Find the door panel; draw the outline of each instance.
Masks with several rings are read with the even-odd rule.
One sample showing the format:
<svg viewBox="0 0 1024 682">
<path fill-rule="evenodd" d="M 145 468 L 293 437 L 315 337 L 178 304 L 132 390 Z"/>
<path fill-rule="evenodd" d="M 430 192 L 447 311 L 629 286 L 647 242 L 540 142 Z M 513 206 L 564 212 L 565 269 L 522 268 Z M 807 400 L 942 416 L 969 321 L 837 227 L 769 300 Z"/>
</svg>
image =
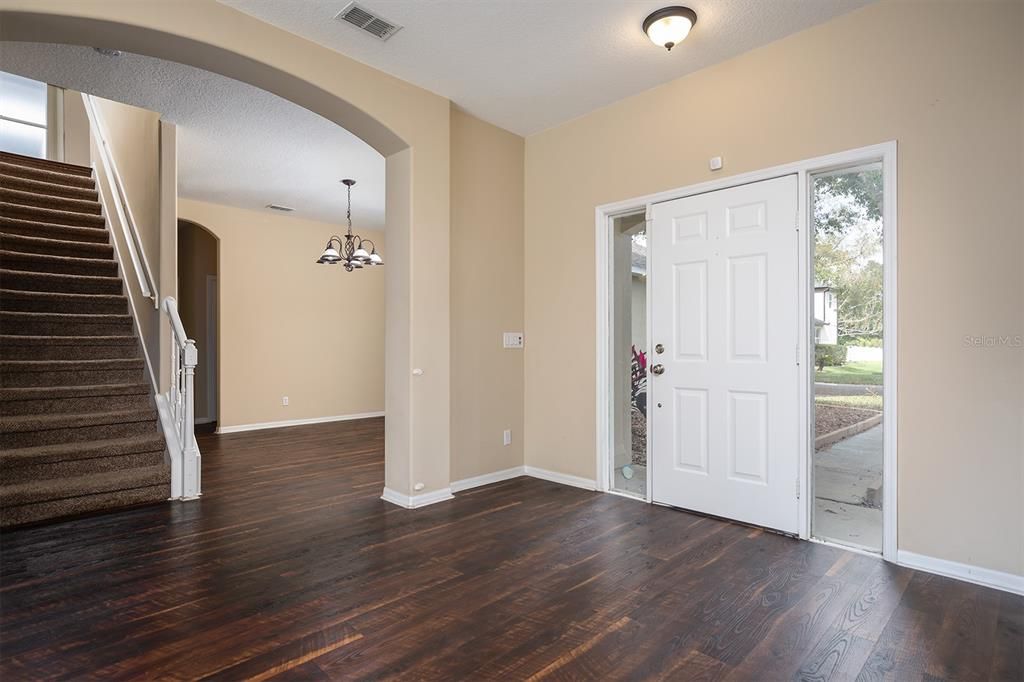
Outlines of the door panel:
<svg viewBox="0 0 1024 682">
<path fill-rule="evenodd" d="M 794 175 L 653 205 L 649 260 L 652 290 L 652 344 L 664 343 L 664 351 L 649 360 L 664 367 L 664 373 L 649 378 L 652 401 L 653 500 L 659 502 L 794 533 L 798 531 L 797 481 L 799 469 L 797 344 L 798 340 L 797 179 Z"/>
</svg>

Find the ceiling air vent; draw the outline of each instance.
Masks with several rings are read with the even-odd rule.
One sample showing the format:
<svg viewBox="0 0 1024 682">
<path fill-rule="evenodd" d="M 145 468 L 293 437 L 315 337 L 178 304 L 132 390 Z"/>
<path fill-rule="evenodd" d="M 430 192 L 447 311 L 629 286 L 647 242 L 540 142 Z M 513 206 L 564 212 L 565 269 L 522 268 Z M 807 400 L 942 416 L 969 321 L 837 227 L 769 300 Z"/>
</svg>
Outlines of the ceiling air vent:
<svg viewBox="0 0 1024 682">
<path fill-rule="evenodd" d="M 402 27 L 385 19 L 355 2 L 350 2 L 334 19 L 346 22 L 372 35 L 382 41 L 386 41 L 401 29 Z"/>
<path fill-rule="evenodd" d="M 266 208 L 277 211 L 284 212 L 291 212 L 295 210 L 294 208 L 282 205 L 276 204 L 267 204 Z"/>
</svg>

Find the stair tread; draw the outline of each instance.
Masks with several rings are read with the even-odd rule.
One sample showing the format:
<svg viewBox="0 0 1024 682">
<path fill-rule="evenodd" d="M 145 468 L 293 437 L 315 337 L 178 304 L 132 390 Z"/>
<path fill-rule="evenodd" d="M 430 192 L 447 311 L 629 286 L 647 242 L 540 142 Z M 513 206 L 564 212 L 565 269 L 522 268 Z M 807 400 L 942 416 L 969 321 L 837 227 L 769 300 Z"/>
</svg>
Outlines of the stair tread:
<svg viewBox="0 0 1024 682">
<path fill-rule="evenodd" d="M 0 345 L 88 345 L 92 346 L 113 345 L 133 345 L 138 341 L 134 335 L 97 335 L 93 336 L 81 335 L 22 335 L 0 334 Z"/>
<path fill-rule="evenodd" d="M 5 367 L 10 371 L 20 370 L 25 371 L 37 370 L 42 371 L 60 370 L 71 371 L 78 369 L 96 369 L 129 367 L 141 366 L 144 360 L 140 358 L 113 359 L 98 359 L 94 360 L 84 359 L 60 360 L 0 360 L 0 366 Z"/>
<path fill-rule="evenodd" d="M 17 448 L 9 448 L 0 453 L 0 465 L 15 463 L 21 464 L 72 459 L 87 459 L 95 457 L 110 456 L 142 452 L 162 451 L 165 446 L 161 434 L 155 433 L 150 436 L 134 436 L 78 442 L 63 443 Z"/>
<path fill-rule="evenodd" d="M 96 224 L 105 225 L 105 220 L 101 214 L 87 213 L 40 207 L 39 206 L 18 204 L 7 201 L 0 201 L 0 216 L 7 212 L 44 216 L 45 217 Z M 92 229 L 105 229 L 102 227 L 96 227 Z M 80 226 L 72 223 L 71 226 Z M 34 219 L 28 222 L 36 222 Z M 81 225 L 85 227 L 89 225 Z"/>
<path fill-rule="evenodd" d="M 0 268 L 0 276 L 8 276 L 12 277 L 30 275 L 58 279 L 76 279 L 93 280 L 107 282 L 113 280 L 120 280 L 120 276 L 85 275 L 28 271 L 12 270 L 5 268 Z"/>
<path fill-rule="evenodd" d="M 95 473 L 56 479 L 43 479 L 0 486 L 6 506 L 12 505 L 72 498 L 76 497 L 158 485 L 168 481 L 170 474 L 164 465 L 154 465 L 110 472 Z"/>
<path fill-rule="evenodd" d="M 0 242 L 4 247 L 4 251 L 19 245 L 33 245 L 43 248 L 51 248 L 55 250 L 64 249 L 74 249 L 109 253 L 109 258 L 113 258 L 113 246 L 108 243 L 76 241 L 18 234 L 0 231 Z M 82 256 L 66 255 L 65 258 L 91 258 L 91 256 Z"/>
<path fill-rule="evenodd" d="M 3 247 L 0 251 L 0 258 L 12 261 L 43 263 L 85 265 L 94 265 L 105 268 L 117 267 L 112 257 L 106 258 L 97 258 L 81 256 L 69 256 L 54 254 L 48 254 L 30 253 L 14 251 Z"/>
<path fill-rule="evenodd" d="M 46 196 L 62 197 L 79 198 L 98 202 L 98 193 L 96 189 L 63 183 L 50 182 L 9 172 L 10 166 L 5 167 L 0 161 L 0 185 Z"/>
<path fill-rule="evenodd" d="M 96 183 L 92 176 L 70 174 L 42 168 L 34 168 L 10 164 L 0 158 L 0 177 L 12 177 L 20 179 L 41 182 L 75 191 L 85 190 L 90 191 L 96 191 Z"/>
<path fill-rule="evenodd" d="M 38 299 L 68 299 L 85 303 L 89 301 L 120 302 L 125 300 L 125 296 L 121 294 L 102 294 L 71 292 L 57 292 L 0 288 L 0 302 L 5 298 Z M 10 312 L 24 312 L 22 311 L 6 311 Z"/>
<path fill-rule="evenodd" d="M 72 225 L 20 218 L 4 215 L 0 211 L 0 222 L 10 227 L 21 227 L 38 231 L 73 231 L 70 233 L 85 236 L 101 236 L 106 240 L 108 234 L 106 226 Z M 100 243 L 108 243 L 104 241 Z"/>
<path fill-rule="evenodd" d="M 103 313 L 59 313 L 32 311 L 0 311 L 0 318 L 9 318 L 13 320 L 36 320 L 59 321 L 92 322 L 100 323 L 115 322 L 131 322 L 131 315 L 127 314 Z"/>
<path fill-rule="evenodd" d="M 92 215 L 101 215 L 101 206 L 96 199 L 83 199 L 46 194 L 3 186 L 0 190 L 0 194 L 5 202 L 22 206 L 36 207 Z M 61 208 L 45 206 L 40 206 L 40 202 L 50 202 Z"/>
<path fill-rule="evenodd" d="M 106 411 L 71 413 L 24 415 L 0 416 L 0 432 L 12 433 L 92 426 L 149 421 L 157 419 L 158 413 L 154 407 Z"/>
<path fill-rule="evenodd" d="M 0 401 L 31 400 L 54 398 L 69 398 L 120 395 L 149 395 L 153 387 L 145 381 L 128 383 L 75 385 L 65 386 L 0 388 Z"/>
<path fill-rule="evenodd" d="M 85 166 L 59 161 L 28 156 L 0 150 L 0 162 L 6 163 L 15 166 L 49 170 L 54 172 L 78 176 L 91 176 L 92 170 L 89 166 Z"/>
</svg>

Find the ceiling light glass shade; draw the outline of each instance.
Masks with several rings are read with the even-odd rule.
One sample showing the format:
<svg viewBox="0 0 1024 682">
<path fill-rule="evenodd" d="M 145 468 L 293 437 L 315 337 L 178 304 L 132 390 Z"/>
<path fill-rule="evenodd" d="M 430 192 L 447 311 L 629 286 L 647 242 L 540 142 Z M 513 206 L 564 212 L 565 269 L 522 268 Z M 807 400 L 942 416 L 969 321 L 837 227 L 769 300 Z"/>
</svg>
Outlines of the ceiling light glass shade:
<svg viewBox="0 0 1024 682">
<path fill-rule="evenodd" d="M 661 9 L 648 16 L 643 23 L 643 29 L 653 43 L 670 50 L 685 39 L 696 22 L 696 13 L 687 7 L 675 6 Z"/>
<path fill-rule="evenodd" d="M 352 257 L 357 260 L 362 261 L 368 261 L 370 258 L 370 254 L 360 245 L 354 252 Z"/>
<path fill-rule="evenodd" d="M 375 252 L 370 254 L 369 260 L 369 264 L 374 265 L 383 265 L 383 260 L 381 256 Z"/>
<path fill-rule="evenodd" d="M 317 263 L 324 264 L 334 264 L 340 261 L 341 257 L 338 251 L 329 243 L 327 247 L 317 261 Z"/>
</svg>

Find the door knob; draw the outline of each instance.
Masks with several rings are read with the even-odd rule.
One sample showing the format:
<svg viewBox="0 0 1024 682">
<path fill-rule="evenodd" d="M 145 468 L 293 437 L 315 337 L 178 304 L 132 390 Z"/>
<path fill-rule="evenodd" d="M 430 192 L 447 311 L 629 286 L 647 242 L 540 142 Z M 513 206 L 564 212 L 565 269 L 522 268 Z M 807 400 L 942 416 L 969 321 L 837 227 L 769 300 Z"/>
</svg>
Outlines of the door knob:
<svg viewBox="0 0 1024 682">
<path fill-rule="evenodd" d="M 651 367 L 651 373 L 656 375 L 660 375 L 664 373 L 665 369 L 662 364 L 656 364 Z"/>
</svg>

